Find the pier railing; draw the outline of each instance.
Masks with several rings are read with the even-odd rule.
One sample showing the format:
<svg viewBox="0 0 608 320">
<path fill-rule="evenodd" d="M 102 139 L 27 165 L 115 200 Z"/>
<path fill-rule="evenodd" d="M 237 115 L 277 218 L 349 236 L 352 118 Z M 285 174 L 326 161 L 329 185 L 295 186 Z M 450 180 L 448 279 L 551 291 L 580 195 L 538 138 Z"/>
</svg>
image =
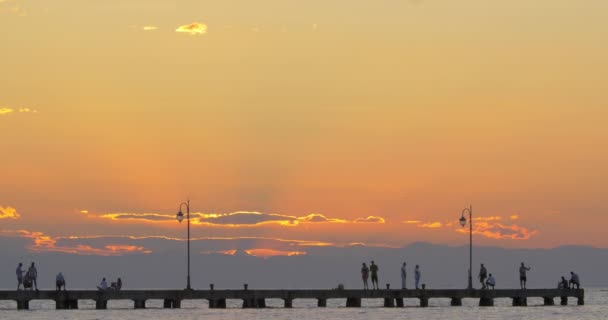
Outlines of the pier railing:
<svg viewBox="0 0 608 320">
<path fill-rule="evenodd" d="M 585 294 L 583 289 L 499 289 L 495 290 L 441 289 L 417 290 L 342 290 L 338 289 L 324 290 L 246 290 L 123 290 L 117 291 L 109 290 L 29 291 L 0 291 L 0 300 L 11 300 L 16 301 L 18 310 L 27 310 L 31 300 L 54 300 L 58 309 L 78 309 L 78 300 L 95 300 L 96 309 L 107 309 L 108 301 L 113 300 L 132 300 L 136 309 L 146 308 L 146 300 L 163 300 L 163 308 L 181 308 L 181 300 L 209 300 L 209 308 L 226 308 L 226 300 L 231 299 L 242 300 L 244 308 L 266 308 L 266 299 L 283 299 L 285 308 L 291 308 L 295 299 L 316 299 L 318 307 L 326 307 L 328 299 L 338 299 L 345 300 L 345 307 L 361 307 L 361 299 L 384 299 L 384 307 L 404 307 L 404 299 L 418 299 L 420 307 L 428 307 L 430 299 L 442 298 L 451 300 L 451 306 L 462 306 L 462 300 L 466 298 L 479 299 L 479 306 L 493 306 L 496 298 L 512 299 L 512 306 L 527 306 L 527 298 L 542 298 L 545 305 L 555 305 L 555 299 L 559 297 L 561 305 L 568 305 L 568 298 L 575 298 L 578 305 L 584 305 Z"/>
</svg>

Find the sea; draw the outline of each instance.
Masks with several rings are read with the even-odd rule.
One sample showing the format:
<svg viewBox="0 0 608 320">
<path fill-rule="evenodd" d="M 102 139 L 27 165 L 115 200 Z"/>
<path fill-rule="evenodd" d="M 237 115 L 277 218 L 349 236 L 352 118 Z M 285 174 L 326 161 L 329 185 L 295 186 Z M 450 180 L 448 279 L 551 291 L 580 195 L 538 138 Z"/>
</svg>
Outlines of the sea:
<svg viewBox="0 0 608 320">
<path fill-rule="evenodd" d="M 78 310 L 55 310 L 54 301 L 30 301 L 30 310 L 18 311 L 14 302 L 0 301 L 0 319 L 65 320 L 102 320 L 106 319 L 133 320 L 150 320 L 154 319 L 165 320 L 175 319 L 184 320 L 196 319 L 239 320 L 307 319 L 326 320 L 379 320 L 412 319 L 463 320 L 474 319 L 497 320 L 534 319 L 549 319 L 553 320 L 568 319 L 584 320 L 589 319 L 608 319 L 608 289 L 586 289 L 585 306 L 576 306 L 576 299 L 571 298 L 568 306 L 559 306 L 559 299 L 556 299 L 556 306 L 543 306 L 543 299 L 528 298 L 528 307 L 512 307 L 510 299 L 495 299 L 495 307 L 479 307 L 477 299 L 463 299 L 463 307 L 450 307 L 450 299 L 430 299 L 428 308 L 417 307 L 418 299 L 405 299 L 405 308 L 384 308 L 382 299 L 364 299 L 362 308 L 344 308 L 345 300 L 328 300 L 326 308 L 318 308 L 315 300 L 295 300 L 293 309 L 284 309 L 282 300 L 267 299 L 267 309 L 242 309 L 240 300 L 227 300 L 227 309 L 209 309 L 205 300 L 182 301 L 182 309 L 162 309 L 162 300 L 151 300 L 147 302 L 146 309 L 133 309 L 133 301 L 109 301 L 107 310 L 95 310 L 94 301 L 80 301 Z"/>
</svg>

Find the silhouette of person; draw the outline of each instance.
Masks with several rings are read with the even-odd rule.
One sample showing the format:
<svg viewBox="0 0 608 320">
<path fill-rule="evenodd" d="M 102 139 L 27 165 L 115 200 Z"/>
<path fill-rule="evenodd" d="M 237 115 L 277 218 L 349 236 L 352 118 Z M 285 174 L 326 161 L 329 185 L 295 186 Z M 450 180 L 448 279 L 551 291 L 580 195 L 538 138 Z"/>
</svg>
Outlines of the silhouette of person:
<svg viewBox="0 0 608 320">
<path fill-rule="evenodd" d="M 371 275 L 372 284 L 374 289 L 379 289 L 378 280 L 378 272 L 379 268 L 378 267 L 375 263 L 374 261 L 371 261 L 370 269 Z"/>
<path fill-rule="evenodd" d="M 37 280 L 38 273 L 34 262 L 32 262 L 30 268 L 28 269 L 28 273 L 29 277 L 32 282 L 32 288 L 35 288 L 36 291 L 38 291 Z"/>
<path fill-rule="evenodd" d="M 527 275 L 527 271 L 531 271 L 531 267 L 526 267 L 522 261 L 520 268 L 519 267 L 520 279 L 520 283 L 521 289 L 526 289 Z"/>
<path fill-rule="evenodd" d="M 418 289 L 419 289 L 419 283 L 421 279 L 421 271 L 419 265 L 416 265 L 415 270 L 415 288 Z"/>
<path fill-rule="evenodd" d="M 406 278 L 407 274 L 406 269 L 406 263 L 404 262 L 401 268 L 401 274 L 400 272 L 402 284 L 402 289 L 406 289 Z"/>
<path fill-rule="evenodd" d="M 368 284 L 369 273 L 369 269 L 365 263 L 362 263 L 361 274 L 364 286 L 364 290 L 368 290 L 369 289 Z"/>
<path fill-rule="evenodd" d="M 481 264 L 479 275 L 479 279 L 482 285 L 482 289 L 486 289 L 486 281 L 485 281 L 487 277 L 487 270 L 484 265 L 485 264 Z"/>
<path fill-rule="evenodd" d="M 16 274 L 18 283 L 17 290 L 19 290 L 23 283 L 23 275 L 24 271 L 22 269 L 23 264 L 20 262 L 16 270 Z"/>
<path fill-rule="evenodd" d="M 575 285 L 576 287 L 576 289 L 580 289 L 580 280 L 579 276 L 575 272 L 571 271 L 571 278 L 569 282 L 569 288 L 574 289 Z"/>
</svg>

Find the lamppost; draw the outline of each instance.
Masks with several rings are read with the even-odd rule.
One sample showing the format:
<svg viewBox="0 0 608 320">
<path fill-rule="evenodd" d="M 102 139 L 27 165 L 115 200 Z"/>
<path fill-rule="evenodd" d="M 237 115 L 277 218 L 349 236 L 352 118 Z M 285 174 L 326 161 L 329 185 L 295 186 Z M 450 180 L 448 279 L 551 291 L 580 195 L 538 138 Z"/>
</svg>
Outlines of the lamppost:
<svg viewBox="0 0 608 320">
<path fill-rule="evenodd" d="M 190 273 L 190 209 L 189 200 L 180 204 L 179 211 L 176 216 L 176 219 L 181 223 L 184 218 L 184 214 L 182 212 L 182 208 L 185 204 L 187 211 L 187 216 L 186 214 L 187 224 L 187 286 L 186 290 L 191 290 Z"/>
<path fill-rule="evenodd" d="M 472 245 L 473 236 L 472 231 L 473 231 L 472 224 L 473 221 L 472 216 L 472 205 L 468 208 L 464 208 L 462 212 L 461 217 L 459 220 L 462 227 L 465 227 L 467 220 L 464 213 L 468 211 L 469 215 L 470 238 L 469 255 L 469 259 L 470 265 L 469 263 L 468 278 L 468 289 L 471 290 L 473 289 L 472 278 L 472 250 L 473 252 Z"/>
</svg>

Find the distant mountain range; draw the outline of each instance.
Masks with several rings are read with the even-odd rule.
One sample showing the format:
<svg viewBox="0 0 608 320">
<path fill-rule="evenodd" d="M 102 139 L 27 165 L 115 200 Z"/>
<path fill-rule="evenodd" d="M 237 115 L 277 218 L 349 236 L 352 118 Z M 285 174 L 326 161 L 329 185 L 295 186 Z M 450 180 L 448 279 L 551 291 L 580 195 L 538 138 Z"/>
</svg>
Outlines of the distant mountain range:
<svg viewBox="0 0 608 320">
<path fill-rule="evenodd" d="M 361 288 L 360 272 L 361 263 L 373 260 L 380 266 L 379 277 L 382 288 L 389 282 L 392 289 L 400 286 L 400 268 L 403 262 L 407 262 L 408 276 L 408 287 L 413 287 L 413 271 L 416 264 L 421 266 L 423 283 L 429 288 L 465 288 L 467 283 L 468 255 L 468 246 L 453 247 L 426 243 L 416 243 L 400 248 L 369 247 L 361 246 L 337 247 L 306 247 L 307 255 L 287 257 L 258 258 L 244 254 L 227 255 L 219 254 L 192 254 L 192 286 L 199 289 L 207 289 L 212 282 L 216 288 L 239 288 L 246 282 L 250 288 L 332 288 L 342 284 L 347 288 Z M 19 260 L 28 266 L 31 260 L 37 262 L 39 273 L 39 283 L 42 288 L 53 288 L 55 273 L 62 271 L 67 279 L 68 288 L 95 288 L 103 276 L 113 281 L 117 276 L 123 279 L 125 288 L 181 288 L 185 287 L 186 259 L 185 250 L 179 249 L 158 253 L 131 255 L 115 257 L 87 256 L 58 253 L 25 253 L 14 250 L 3 250 L 3 258 L 0 262 L 0 287 L 9 289 L 17 286 L 14 271 Z M 518 287 L 518 268 L 521 261 L 532 267 L 528 275 L 528 288 L 554 288 L 560 276 L 568 277 L 571 270 L 578 272 L 584 287 L 608 287 L 608 249 L 579 246 L 565 246 L 552 249 L 510 249 L 495 247 L 474 247 L 473 277 L 475 286 L 480 287 L 476 278 L 480 263 L 484 263 L 497 280 L 497 288 L 509 288 Z"/>
</svg>

